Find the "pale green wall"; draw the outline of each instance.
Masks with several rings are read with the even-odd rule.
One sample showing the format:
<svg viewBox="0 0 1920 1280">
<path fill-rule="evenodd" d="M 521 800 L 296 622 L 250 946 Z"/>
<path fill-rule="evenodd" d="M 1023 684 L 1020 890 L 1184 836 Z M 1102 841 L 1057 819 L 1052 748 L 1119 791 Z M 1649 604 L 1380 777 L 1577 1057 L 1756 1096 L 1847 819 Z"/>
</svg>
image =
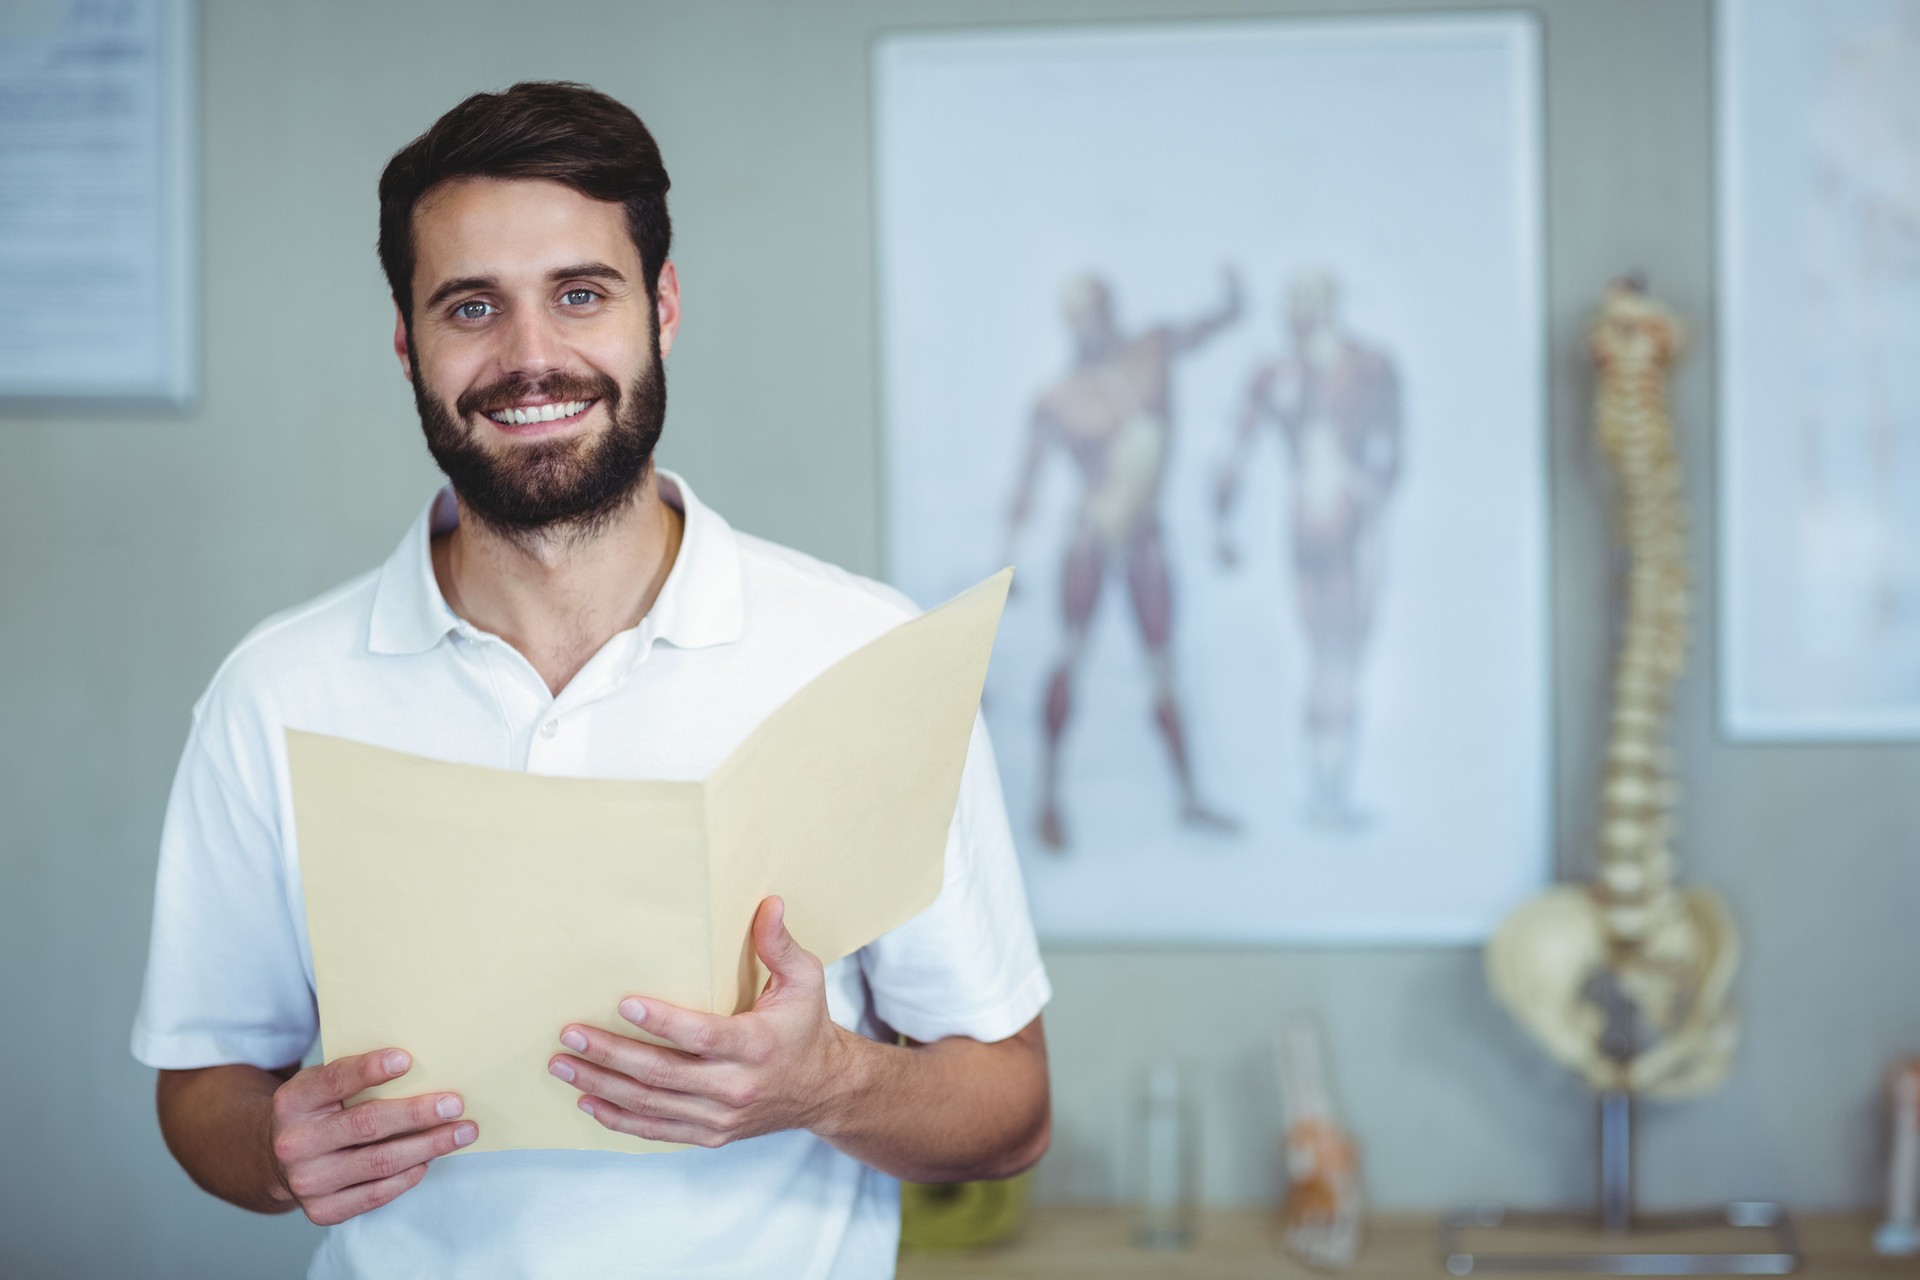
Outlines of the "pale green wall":
<svg viewBox="0 0 1920 1280">
<path fill-rule="evenodd" d="M 434 476 L 387 346 L 390 318 L 374 256 L 374 180 L 386 157 L 465 93 L 530 77 L 583 78 L 633 104 L 660 136 L 671 171 L 688 321 L 671 365 L 673 405 L 663 457 L 740 526 L 867 572 L 880 567 L 867 69 L 870 37 L 885 26 L 1183 17 L 1172 0 L 878 3 L 443 2 L 284 4 L 207 0 L 202 15 L 205 396 L 184 416 L 0 418 L 0 832 L 0 1273 L 28 1276 L 296 1275 L 314 1237 L 301 1221 L 255 1219 L 197 1193 L 161 1147 L 151 1107 L 151 1077 L 125 1051 L 144 956 L 157 828 L 189 708 L 219 659 L 255 620 L 376 563 L 415 512 Z M 1185 1045 L 1207 1085 L 1205 1194 L 1218 1202 L 1264 1202 L 1279 1186 L 1264 1037 L 1279 1012 L 1308 1003 L 1327 1010 L 1338 1077 L 1382 1202 L 1425 1207 L 1468 1195 L 1571 1201 L 1589 1191 L 1590 1125 L 1582 1090 L 1539 1058 L 1490 1002 L 1470 951 L 1055 951 L 1050 955 L 1057 1136 L 1039 1186 L 1053 1200 L 1115 1195 L 1114 1153 L 1133 1073 L 1173 1045 Z M 1920 905 L 1913 748 L 1731 748 L 1718 740 L 1704 658 L 1681 692 L 1679 737 L 1689 790 L 1685 852 L 1694 874 L 1726 891 L 1747 930 L 1749 1037 L 1736 1077 L 1713 1100 L 1653 1112 L 1642 1145 L 1644 1188 L 1655 1202 L 1770 1194 L 1809 1208 L 1870 1200 L 1880 1159 L 1875 1077 L 1891 1054 L 1920 1049 L 1920 1002 L 1912 988 Z M 1711 14 L 1706 0 L 1561 0 L 1544 12 L 1550 277 L 1557 781 L 1562 865 L 1585 865 L 1605 677 L 1606 516 L 1589 447 L 1582 316 L 1609 275 L 1640 267 L 1703 340 L 1676 389 L 1700 528 L 1711 530 Z M 1208 15 L 1309 11 L 1307 6 L 1220 3 Z M 1710 537 L 1701 533 L 1698 564 L 1711 585 Z"/>
</svg>

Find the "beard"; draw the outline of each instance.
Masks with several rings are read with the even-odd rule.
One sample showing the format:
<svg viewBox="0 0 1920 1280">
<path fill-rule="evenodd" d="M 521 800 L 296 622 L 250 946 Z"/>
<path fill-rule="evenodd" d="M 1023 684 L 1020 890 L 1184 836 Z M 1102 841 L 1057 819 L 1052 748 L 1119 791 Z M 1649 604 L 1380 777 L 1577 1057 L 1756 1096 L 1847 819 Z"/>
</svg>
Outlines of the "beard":
<svg viewBox="0 0 1920 1280">
<path fill-rule="evenodd" d="M 413 390 L 428 449 L 464 505 L 477 520 L 511 540 L 522 541 L 533 535 L 561 535 L 573 542 L 591 541 L 631 500 L 647 478 L 664 422 L 666 392 L 656 319 L 650 344 L 651 358 L 624 389 L 607 376 L 557 373 L 538 379 L 514 377 L 463 393 L 451 408 L 426 388 L 410 333 L 407 342 L 414 369 Z M 498 411 L 535 396 L 561 401 L 594 400 L 607 411 L 611 424 L 598 438 L 536 440 L 495 452 L 484 446 L 471 422 L 472 414 Z"/>
</svg>

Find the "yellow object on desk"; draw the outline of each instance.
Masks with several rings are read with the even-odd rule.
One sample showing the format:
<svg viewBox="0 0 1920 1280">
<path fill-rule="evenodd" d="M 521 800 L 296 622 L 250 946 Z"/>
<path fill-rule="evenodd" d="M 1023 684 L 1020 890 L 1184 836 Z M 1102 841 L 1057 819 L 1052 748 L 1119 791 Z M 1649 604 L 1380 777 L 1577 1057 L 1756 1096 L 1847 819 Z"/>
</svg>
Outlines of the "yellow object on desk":
<svg viewBox="0 0 1920 1280">
<path fill-rule="evenodd" d="M 1007 1241 L 1024 1221 L 1030 1174 L 1021 1174 L 1005 1180 L 940 1184 L 903 1183 L 901 1246 L 903 1250 L 973 1250 Z"/>
</svg>

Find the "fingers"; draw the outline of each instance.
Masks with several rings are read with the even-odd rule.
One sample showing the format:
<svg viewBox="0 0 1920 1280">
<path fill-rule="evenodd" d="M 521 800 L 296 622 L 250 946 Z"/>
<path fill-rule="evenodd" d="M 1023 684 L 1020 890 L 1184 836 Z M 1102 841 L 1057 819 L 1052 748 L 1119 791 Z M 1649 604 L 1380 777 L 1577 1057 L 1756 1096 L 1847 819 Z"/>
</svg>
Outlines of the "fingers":
<svg viewBox="0 0 1920 1280">
<path fill-rule="evenodd" d="M 424 1176 L 426 1165 L 417 1165 L 377 1182 L 361 1184 L 331 1195 L 322 1196 L 312 1202 L 303 1205 L 308 1218 L 318 1226 L 335 1225 L 385 1204 L 419 1183 Z"/>
<path fill-rule="evenodd" d="M 691 1055 L 702 1057 L 736 1058 L 747 1049 L 741 1028 L 729 1017 L 680 1008 L 662 1001 L 626 998 L 619 1005 L 620 1016 Z M 578 1025 L 567 1028 L 561 1042 L 595 1061 L 607 1061 L 593 1055 L 598 1052 L 624 1053 L 626 1046 L 650 1047 L 629 1038 Z M 585 1048 L 568 1038 L 571 1034 L 583 1037 L 589 1047 Z"/>
<path fill-rule="evenodd" d="M 752 1099 L 738 1096 L 744 1091 L 744 1086 L 724 1084 L 716 1073 L 703 1092 L 686 1092 L 652 1086 L 623 1073 L 561 1054 L 550 1063 L 550 1072 L 583 1093 L 610 1102 L 634 1116 L 692 1123 L 721 1132 L 736 1128 L 741 1119 L 730 1102 L 736 1099 L 743 1103 Z"/>
<path fill-rule="evenodd" d="M 383 1183 L 430 1160 L 471 1144 L 477 1137 L 477 1126 L 468 1120 L 439 1126 L 430 1130 L 359 1147 L 351 1147 L 304 1162 L 287 1172 L 288 1188 L 311 1210 L 322 1200 L 370 1184 Z"/>
<path fill-rule="evenodd" d="M 307 1113 L 325 1110 L 342 1103 L 360 1092 L 405 1074 L 412 1066 L 409 1054 L 400 1049 L 383 1049 L 337 1059 L 296 1074 L 279 1092 L 287 1104 Z"/>
<path fill-rule="evenodd" d="M 331 1226 L 390 1201 L 420 1181 L 427 1162 L 477 1140 L 477 1126 L 468 1120 L 450 1124 L 462 1114 L 464 1104 L 457 1094 L 439 1093 L 343 1105 L 349 1097 L 405 1074 L 413 1064 L 404 1050 L 386 1049 L 337 1059 L 294 1075 L 274 1093 L 270 1148 L 280 1181 L 312 1221 Z"/>
<path fill-rule="evenodd" d="M 321 1117 L 288 1133 L 291 1158 L 308 1158 L 398 1135 L 421 1131 L 461 1117 L 464 1103 L 457 1094 L 430 1094 L 398 1099 L 373 1099 Z"/>
<path fill-rule="evenodd" d="M 650 1044 L 593 1027 L 576 1024 L 568 1027 L 561 1035 L 561 1042 L 583 1059 L 605 1067 L 650 1086 L 678 1091 L 699 1091 L 703 1068 L 710 1065 L 678 1049 Z M 655 1004 L 647 1017 L 650 1025 L 674 1007 Z M 559 1054 L 552 1062 L 575 1061 Z"/>
<path fill-rule="evenodd" d="M 677 1120 L 638 1115 L 600 1097 L 583 1097 L 579 1103 L 580 1108 L 608 1129 L 646 1139 L 712 1148 L 725 1145 L 730 1138 L 698 1124 Z"/>
</svg>

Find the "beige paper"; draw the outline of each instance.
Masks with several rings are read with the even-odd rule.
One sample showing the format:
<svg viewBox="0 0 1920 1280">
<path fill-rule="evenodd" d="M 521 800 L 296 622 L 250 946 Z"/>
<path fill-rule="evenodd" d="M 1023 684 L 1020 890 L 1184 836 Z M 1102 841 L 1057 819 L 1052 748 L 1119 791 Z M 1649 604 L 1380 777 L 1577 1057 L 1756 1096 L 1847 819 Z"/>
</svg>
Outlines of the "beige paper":
<svg viewBox="0 0 1920 1280">
<path fill-rule="evenodd" d="M 1004 570 L 937 609 L 900 625 L 832 666 L 775 710 L 704 783 L 561 778 L 442 762 L 290 729 L 288 751 L 324 1050 L 328 1060 L 391 1045 L 408 1049 L 416 1064 L 406 1076 L 361 1097 L 459 1091 L 481 1134 L 469 1152 L 518 1148 L 676 1149 L 610 1132 L 576 1108 L 577 1092 L 546 1074 L 562 1025 L 575 1021 L 637 1036 L 613 1011 L 625 994 L 647 994 L 688 1007 L 732 1014 L 750 1006 L 763 980 L 748 933 L 760 899 L 780 893 L 795 940 L 830 964 L 913 917 L 935 901 L 943 880 L 945 843 L 1010 572 Z"/>
</svg>

